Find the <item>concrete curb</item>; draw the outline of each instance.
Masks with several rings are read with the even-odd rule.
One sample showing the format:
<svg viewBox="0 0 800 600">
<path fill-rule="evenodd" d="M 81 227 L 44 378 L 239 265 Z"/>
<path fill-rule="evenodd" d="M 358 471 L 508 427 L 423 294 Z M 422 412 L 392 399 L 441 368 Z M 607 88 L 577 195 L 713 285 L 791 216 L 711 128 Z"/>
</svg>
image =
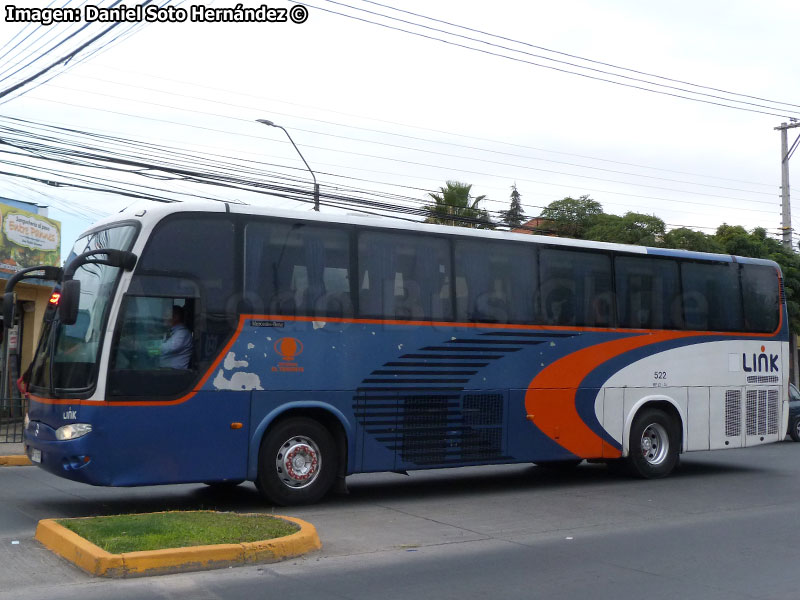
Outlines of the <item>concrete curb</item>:
<svg viewBox="0 0 800 600">
<path fill-rule="evenodd" d="M 123 578 L 212 569 L 249 564 L 276 562 L 322 548 L 321 542 L 313 525 L 297 518 L 275 515 L 269 515 L 297 524 L 300 529 L 291 535 L 275 539 L 245 543 L 198 546 L 117 554 L 111 554 L 50 519 L 40 520 L 34 537 L 47 548 L 92 575 L 108 577 Z"/>
<path fill-rule="evenodd" d="M 32 464 L 30 460 L 27 456 L 23 455 L 12 455 L 8 456 L 0 456 L 0 466 L 29 466 Z"/>
</svg>

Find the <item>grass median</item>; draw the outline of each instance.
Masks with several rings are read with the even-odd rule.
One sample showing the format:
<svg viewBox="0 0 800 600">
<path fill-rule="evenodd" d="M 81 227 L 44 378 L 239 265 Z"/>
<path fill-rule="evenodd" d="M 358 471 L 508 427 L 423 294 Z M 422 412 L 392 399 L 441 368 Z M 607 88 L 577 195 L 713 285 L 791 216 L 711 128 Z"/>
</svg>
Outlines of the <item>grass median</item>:
<svg viewBox="0 0 800 600">
<path fill-rule="evenodd" d="M 56 522 L 111 554 L 219 544 L 235 544 L 273 539 L 290 535 L 299 530 L 298 525 L 269 515 L 204 512 L 173 512 L 138 514 L 60 520 Z"/>
</svg>

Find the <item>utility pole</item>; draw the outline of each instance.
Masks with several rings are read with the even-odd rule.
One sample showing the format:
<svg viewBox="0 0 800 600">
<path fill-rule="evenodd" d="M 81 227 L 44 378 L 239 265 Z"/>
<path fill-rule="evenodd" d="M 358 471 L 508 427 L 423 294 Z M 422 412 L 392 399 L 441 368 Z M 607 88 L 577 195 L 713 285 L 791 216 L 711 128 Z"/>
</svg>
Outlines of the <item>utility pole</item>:
<svg viewBox="0 0 800 600">
<path fill-rule="evenodd" d="M 782 226 L 783 244 L 787 249 L 792 249 L 792 232 L 790 206 L 789 163 L 790 158 L 798 146 L 798 142 L 800 142 L 800 134 L 795 140 L 791 147 L 788 146 L 788 137 L 787 133 L 789 129 L 800 127 L 800 123 L 794 119 L 792 123 L 782 123 L 780 127 L 774 127 L 781 132 L 781 186 L 782 208 Z"/>
<path fill-rule="evenodd" d="M 781 187 L 782 209 L 782 225 L 783 245 L 788 250 L 793 250 L 790 205 L 789 168 L 789 161 L 800 141 L 800 134 L 795 140 L 791 147 L 788 146 L 788 130 L 793 128 L 800 127 L 800 123 L 795 119 L 791 119 L 791 123 L 784 123 L 774 129 L 781 131 Z M 798 363 L 797 342 L 797 334 L 792 334 L 789 339 L 790 359 L 790 381 L 797 384 L 800 367 Z"/>
</svg>

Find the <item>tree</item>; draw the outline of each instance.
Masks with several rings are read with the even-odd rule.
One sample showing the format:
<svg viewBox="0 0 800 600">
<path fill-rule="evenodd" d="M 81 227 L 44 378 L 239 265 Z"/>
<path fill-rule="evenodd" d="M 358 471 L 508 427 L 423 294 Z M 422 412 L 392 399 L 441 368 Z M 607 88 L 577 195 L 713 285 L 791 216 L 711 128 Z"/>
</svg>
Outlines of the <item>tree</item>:
<svg viewBox="0 0 800 600">
<path fill-rule="evenodd" d="M 424 207 L 430 216 L 424 222 L 475 228 L 493 228 L 494 226 L 487 211 L 480 208 L 479 204 L 485 199 L 485 194 L 474 198 L 470 194 L 472 185 L 455 181 L 446 181 L 446 187 L 441 187 L 439 192 L 428 195 L 435 202 Z"/>
<path fill-rule="evenodd" d="M 760 228 L 755 229 L 752 234 L 747 232 L 744 227 L 722 224 L 717 229 L 715 236 L 716 240 L 723 246 L 725 253 L 741 256 L 759 258 L 766 258 L 770 252 L 766 235 L 766 231 Z M 780 246 L 779 242 L 775 241 L 776 246 Z"/>
<path fill-rule="evenodd" d="M 509 228 L 514 228 L 518 227 L 524 223 L 526 219 L 521 203 L 521 194 L 517 191 L 516 183 L 511 186 L 512 191 L 510 196 L 511 200 L 509 209 L 500 213 L 503 223 L 509 226 Z"/>
<path fill-rule="evenodd" d="M 622 216 L 603 214 L 594 216 L 585 234 L 586 238 L 597 241 L 653 246 L 660 245 L 666 229 L 665 222 L 656 216 L 629 212 Z"/>
<path fill-rule="evenodd" d="M 723 253 L 725 250 L 721 243 L 714 237 L 685 227 L 681 227 L 672 230 L 666 233 L 663 238 L 663 247 L 678 249 L 693 251 L 716 253 Z"/>
<path fill-rule="evenodd" d="M 791 332 L 800 332 L 800 257 L 792 250 L 785 247 L 778 240 L 768 237 L 766 230 L 762 228 L 756 228 L 748 233 L 743 227 L 724 224 L 717 229 L 715 237 L 724 248 L 725 253 L 748 257 L 769 259 L 778 263 L 783 274 L 783 280 Z"/>
<path fill-rule="evenodd" d="M 558 235 L 584 239 L 587 230 L 592 224 L 595 217 L 604 214 L 602 207 L 597 201 L 593 200 L 586 194 L 576 199 L 569 197 L 550 203 L 542 212 L 540 217 L 548 223 L 548 228 Z"/>
</svg>

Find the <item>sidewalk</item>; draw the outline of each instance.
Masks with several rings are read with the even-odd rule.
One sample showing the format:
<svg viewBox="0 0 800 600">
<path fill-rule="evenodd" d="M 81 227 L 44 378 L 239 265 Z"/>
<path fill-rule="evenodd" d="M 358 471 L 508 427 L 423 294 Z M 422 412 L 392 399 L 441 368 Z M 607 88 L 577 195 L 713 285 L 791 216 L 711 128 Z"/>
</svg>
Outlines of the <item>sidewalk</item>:
<svg viewBox="0 0 800 600">
<path fill-rule="evenodd" d="M 7 456 L 25 455 L 24 447 L 23 443 L 0 443 L 0 457 Z"/>
</svg>

